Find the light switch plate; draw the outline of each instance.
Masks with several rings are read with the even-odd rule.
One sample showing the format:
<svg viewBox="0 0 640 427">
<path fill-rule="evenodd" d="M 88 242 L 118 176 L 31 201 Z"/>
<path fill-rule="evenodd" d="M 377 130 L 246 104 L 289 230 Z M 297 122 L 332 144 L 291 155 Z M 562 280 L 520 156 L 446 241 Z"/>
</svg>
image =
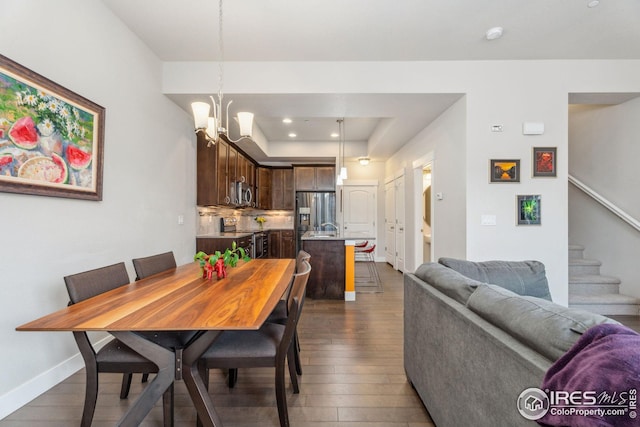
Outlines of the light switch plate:
<svg viewBox="0 0 640 427">
<path fill-rule="evenodd" d="M 481 215 L 481 225 L 486 226 L 495 226 L 497 222 L 496 217 L 496 215 Z"/>
</svg>

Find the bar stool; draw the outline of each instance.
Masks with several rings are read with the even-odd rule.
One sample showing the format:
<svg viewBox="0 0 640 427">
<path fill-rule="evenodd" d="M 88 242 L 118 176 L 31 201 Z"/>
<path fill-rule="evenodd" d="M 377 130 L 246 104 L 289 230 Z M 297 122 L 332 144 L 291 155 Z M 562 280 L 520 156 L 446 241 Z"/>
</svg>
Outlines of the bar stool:
<svg viewBox="0 0 640 427">
<path fill-rule="evenodd" d="M 366 278 L 366 280 L 359 280 L 357 276 L 355 279 L 356 282 L 376 283 L 381 286 L 381 280 L 378 273 L 375 263 L 374 253 L 376 246 L 374 243 L 373 245 L 364 247 L 360 247 L 356 246 L 354 250 L 355 250 L 356 261 L 360 261 L 366 263 L 368 270 L 369 275 Z"/>
</svg>

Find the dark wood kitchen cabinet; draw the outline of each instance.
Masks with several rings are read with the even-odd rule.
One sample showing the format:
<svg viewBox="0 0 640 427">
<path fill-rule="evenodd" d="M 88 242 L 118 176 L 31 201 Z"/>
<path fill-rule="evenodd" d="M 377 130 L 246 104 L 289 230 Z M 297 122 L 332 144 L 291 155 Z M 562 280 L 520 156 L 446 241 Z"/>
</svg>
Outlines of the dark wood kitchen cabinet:
<svg viewBox="0 0 640 427">
<path fill-rule="evenodd" d="M 209 145 L 202 135 L 198 133 L 197 140 L 197 199 L 196 204 L 199 206 L 211 206 L 218 205 L 227 206 L 231 204 L 230 193 L 230 147 L 228 143 L 224 141 L 219 141 L 214 145 Z M 233 173 L 235 173 L 235 160 L 236 154 L 232 154 L 233 158 Z"/>
<path fill-rule="evenodd" d="M 294 173 L 295 191 L 335 191 L 335 166 L 294 166 Z"/>
<path fill-rule="evenodd" d="M 295 258 L 295 247 L 294 230 L 269 230 L 269 255 L 268 253 L 269 258 Z"/>
<path fill-rule="evenodd" d="M 217 251 L 223 253 L 227 249 L 231 249 L 233 242 L 235 241 L 237 246 L 250 250 L 252 239 L 251 235 L 240 237 L 239 238 L 217 237 L 210 238 L 208 237 L 200 237 L 196 238 L 196 252 L 202 251 L 208 254 L 213 254 Z"/>
<path fill-rule="evenodd" d="M 257 207 L 260 209 L 271 209 L 272 201 L 271 189 L 272 183 L 272 171 L 270 168 L 262 167 L 258 167 L 256 172 L 257 178 L 257 195 L 256 199 L 257 203 Z"/>
<path fill-rule="evenodd" d="M 271 209 L 288 210 L 294 209 L 294 195 L 293 180 L 294 176 L 292 168 L 272 168 L 271 195 Z"/>
<path fill-rule="evenodd" d="M 214 145 L 209 146 L 206 140 L 198 133 L 197 140 L 197 206 L 231 206 L 235 201 L 231 199 L 231 185 L 244 177 L 244 181 L 248 183 L 252 190 L 252 194 L 255 194 L 255 165 L 251 159 L 227 141 L 221 139 Z"/>
</svg>

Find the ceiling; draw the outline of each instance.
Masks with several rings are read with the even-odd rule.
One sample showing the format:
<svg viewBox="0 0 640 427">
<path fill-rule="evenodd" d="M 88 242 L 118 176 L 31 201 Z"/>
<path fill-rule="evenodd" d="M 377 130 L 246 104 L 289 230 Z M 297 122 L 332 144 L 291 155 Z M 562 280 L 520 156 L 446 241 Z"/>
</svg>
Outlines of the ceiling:
<svg viewBox="0 0 640 427">
<path fill-rule="evenodd" d="M 536 59 L 640 59 L 640 0 L 601 0 L 596 7 L 588 7 L 588 0 L 305 0 L 227 0 L 224 4 L 224 61 L 398 61 Z M 368 155 L 375 160 L 384 160 L 415 135 L 457 100 L 462 94 L 452 94 L 252 95 L 233 95 L 233 103 L 255 113 L 255 122 L 268 141 L 293 141 L 307 143 L 330 140 L 329 134 L 338 130 L 337 120 L 346 107 L 350 114 L 345 119 L 345 140 L 366 142 L 374 135 L 387 134 L 395 136 L 370 149 Z M 218 61 L 221 57 L 218 47 L 218 0 L 101 0 L 163 61 Z M 504 37 L 493 41 L 486 41 L 485 32 L 496 25 L 504 28 Z M 616 102 L 616 97 L 600 98 L 597 93 L 586 97 L 574 96 L 575 100 L 593 102 Z M 171 96 L 174 101 L 188 111 L 191 98 L 184 96 Z M 285 126 L 281 119 L 287 115 L 295 122 Z M 292 130 L 298 135 L 294 140 L 286 136 Z M 626 99 L 636 94 L 625 94 Z"/>
</svg>

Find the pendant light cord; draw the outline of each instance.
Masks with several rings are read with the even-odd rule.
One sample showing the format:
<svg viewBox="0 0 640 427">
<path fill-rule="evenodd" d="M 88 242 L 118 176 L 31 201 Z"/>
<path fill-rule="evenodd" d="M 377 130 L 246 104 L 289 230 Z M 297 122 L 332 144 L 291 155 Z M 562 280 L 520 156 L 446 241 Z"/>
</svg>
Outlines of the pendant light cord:
<svg viewBox="0 0 640 427">
<path fill-rule="evenodd" d="M 219 63 L 219 90 L 218 95 L 220 106 L 222 106 L 223 91 L 223 87 L 224 65 L 223 67 L 224 59 L 224 54 L 223 31 L 223 0 L 219 0 L 219 52 L 220 56 Z"/>
</svg>

